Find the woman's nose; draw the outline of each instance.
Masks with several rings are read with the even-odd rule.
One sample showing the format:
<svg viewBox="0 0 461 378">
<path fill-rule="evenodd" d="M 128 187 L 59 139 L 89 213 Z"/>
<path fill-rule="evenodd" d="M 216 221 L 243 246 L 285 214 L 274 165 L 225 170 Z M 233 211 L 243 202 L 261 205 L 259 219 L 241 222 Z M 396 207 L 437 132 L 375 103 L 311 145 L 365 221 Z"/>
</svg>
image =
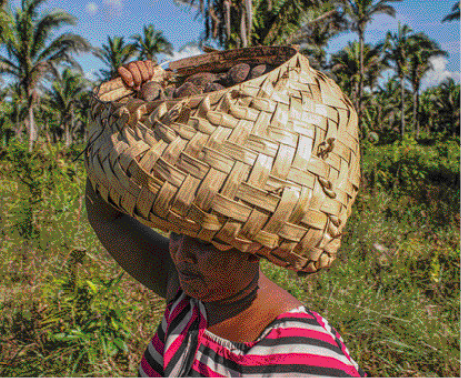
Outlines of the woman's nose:
<svg viewBox="0 0 461 378">
<path fill-rule="evenodd" d="M 180 235 L 180 237 L 176 240 L 175 244 L 176 260 L 179 262 L 186 262 L 194 264 L 198 263 L 195 255 L 193 252 L 192 246 L 190 242 L 188 242 L 188 237 L 184 235 Z"/>
</svg>

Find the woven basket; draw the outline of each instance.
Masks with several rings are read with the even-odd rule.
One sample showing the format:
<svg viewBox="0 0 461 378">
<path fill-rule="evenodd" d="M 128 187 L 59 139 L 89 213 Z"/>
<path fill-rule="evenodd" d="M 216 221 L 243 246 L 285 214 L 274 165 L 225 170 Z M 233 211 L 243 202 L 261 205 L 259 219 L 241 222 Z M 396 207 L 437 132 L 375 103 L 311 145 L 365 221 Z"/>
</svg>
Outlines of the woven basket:
<svg viewBox="0 0 461 378">
<path fill-rule="evenodd" d="M 259 77 L 222 90 L 174 100 L 147 102 L 131 98 L 132 91 L 123 84 L 120 78 L 102 84 L 96 92 L 92 106 L 89 142 L 85 154 L 85 164 L 90 182 L 103 199 L 119 210 L 154 228 L 181 233 L 220 245 L 224 244 L 265 258 L 280 266 L 300 272 L 312 272 L 328 267 L 335 258 L 340 244 L 340 237 L 358 190 L 360 178 L 357 116 L 350 101 L 330 78 L 310 67 L 307 59 L 292 47 L 259 47 L 207 54 L 170 63 L 168 68 L 179 75 L 189 75 L 199 72 L 217 72 L 226 70 L 240 62 L 276 64 L 275 69 Z M 158 66 L 151 81 L 163 82 L 169 73 Z"/>
</svg>

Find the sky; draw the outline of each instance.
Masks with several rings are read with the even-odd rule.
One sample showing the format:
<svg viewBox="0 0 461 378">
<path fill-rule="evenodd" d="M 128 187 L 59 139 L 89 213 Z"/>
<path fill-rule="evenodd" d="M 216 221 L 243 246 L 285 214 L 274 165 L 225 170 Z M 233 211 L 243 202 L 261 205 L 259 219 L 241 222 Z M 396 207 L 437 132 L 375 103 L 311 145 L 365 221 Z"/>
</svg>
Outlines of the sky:
<svg viewBox="0 0 461 378">
<path fill-rule="evenodd" d="M 174 47 L 173 57 L 159 56 L 160 60 L 174 60 L 193 55 L 197 55 L 202 52 L 194 47 L 184 47 L 185 45 L 198 41 L 203 31 L 202 20 L 196 17 L 196 12 L 175 4 L 173 0 L 48 0 L 43 9 L 61 8 L 78 19 L 77 25 L 61 30 L 80 34 L 97 48 L 107 43 L 107 37 L 124 36 L 126 40 L 135 34 L 142 34 L 143 25 L 153 24 L 156 30 L 160 30 Z M 384 40 L 387 31 L 396 32 L 399 23 L 408 25 L 416 32 L 424 32 L 430 38 L 439 43 L 440 47 L 448 53 L 448 57 L 438 57 L 432 63 L 434 68 L 427 73 L 423 80 L 423 89 L 437 84 L 449 77 L 460 82 L 460 21 L 455 21 L 442 23 L 441 20 L 450 12 L 455 0 L 404 0 L 401 2 L 391 3 L 396 10 L 396 18 L 384 15 L 376 16 L 368 26 L 365 35 L 365 42 L 373 44 Z M 97 73 L 104 65 L 100 60 L 88 53 L 77 58 L 87 77 L 94 79 Z M 327 50 L 330 54 L 342 49 L 350 41 L 359 40 L 355 33 L 348 32 L 331 39 Z M 21 0 L 10 0 L 12 8 L 19 6 Z"/>
</svg>

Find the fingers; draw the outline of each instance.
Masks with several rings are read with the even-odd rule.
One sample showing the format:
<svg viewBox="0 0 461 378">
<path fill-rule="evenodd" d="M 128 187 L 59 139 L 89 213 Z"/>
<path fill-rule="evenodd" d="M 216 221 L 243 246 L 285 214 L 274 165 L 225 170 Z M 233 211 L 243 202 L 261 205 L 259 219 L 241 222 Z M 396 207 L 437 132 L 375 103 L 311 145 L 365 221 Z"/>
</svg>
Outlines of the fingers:
<svg viewBox="0 0 461 378">
<path fill-rule="evenodd" d="M 149 79 L 153 76 L 154 72 L 154 69 L 155 65 L 153 61 L 149 60 L 148 60 L 144 62 L 148 70 L 149 74 Z"/>
<path fill-rule="evenodd" d="M 123 66 L 122 66 L 118 68 L 118 72 L 125 84 L 129 87 L 133 87 L 134 85 L 133 77 L 132 77 L 131 73 L 128 69 Z"/>
<path fill-rule="evenodd" d="M 146 62 L 140 61 L 139 63 L 138 61 L 138 66 L 141 76 L 142 83 L 143 82 L 145 82 L 149 80 L 151 76 L 149 73 L 149 70 L 147 66 Z"/>
<path fill-rule="evenodd" d="M 136 90 L 140 90 L 141 84 L 149 80 L 153 76 L 154 70 L 154 63 L 149 60 L 147 61 L 140 61 L 130 62 L 129 64 L 119 67 L 117 71 L 127 86 L 131 87 Z"/>
<path fill-rule="evenodd" d="M 139 90 L 142 82 L 142 77 L 137 63 L 140 63 L 138 62 L 132 62 L 128 64 L 128 69 L 133 77 L 134 87 L 135 90 Z"/>
</svg>

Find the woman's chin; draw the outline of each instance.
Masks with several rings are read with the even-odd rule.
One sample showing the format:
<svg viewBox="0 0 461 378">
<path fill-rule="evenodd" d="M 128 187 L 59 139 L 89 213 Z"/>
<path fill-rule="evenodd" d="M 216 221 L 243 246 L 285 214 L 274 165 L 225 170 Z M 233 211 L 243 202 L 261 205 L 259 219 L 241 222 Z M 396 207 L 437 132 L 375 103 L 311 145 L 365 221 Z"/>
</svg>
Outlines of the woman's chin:
<svg viewBox="0 0 461 378">
<path fill-rule="evenodd" d="M 221 300 L 227 296 L 222 293 L 218 291 L 214 290 L 210 290 L 203 282 L 196 282 L 186 281 L 188 282 L 181 281 L 181 287 L 184 292 L 189 296 L 195 299 L 199 300 L 203 302 L 213 302 Z"/>
</svg>

